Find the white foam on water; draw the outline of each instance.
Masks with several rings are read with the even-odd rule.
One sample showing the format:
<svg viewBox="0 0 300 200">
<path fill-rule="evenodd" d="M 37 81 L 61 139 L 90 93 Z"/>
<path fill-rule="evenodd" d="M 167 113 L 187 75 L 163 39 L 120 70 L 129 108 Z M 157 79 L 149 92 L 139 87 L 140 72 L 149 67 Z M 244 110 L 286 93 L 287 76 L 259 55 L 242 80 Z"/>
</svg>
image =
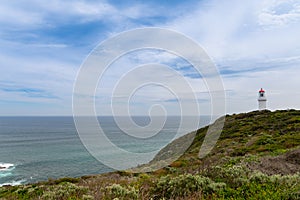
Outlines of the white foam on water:
<svg viewBox="0 0 300 200">
<path fill-rule="evenodd" d="M 0 184 L 0 187 L 7 185 L 16 186 L 16 185 L 20 185 L 26 181 L 27 180 L 17 180 L 19 181 L 14 181 L 6 183 L 4 183 Z"/>
<path fill-rule="evenodd" d="M 7 163 L 0 163 L 0 178 L 8 176 L 12 174 L 11 171 L 15 168 L 14 165 L 15 164 Z"/>
<path fill-rule="evenodd" d="M 8 163 L 0 163 L 0 178 L 7 177 L 7 176 L 11 176 L 12 174 L 11 170 L 12 171 L 15 167 L 14 164 Z M 12 185 L 12 186 L 21 184 L 21 183 L 25 181 L 23 180 L 19 180 L 21 181 L 15 181 L 4 183 L 0 183 L 0 187 L 4 185 Z"/>
<path fill-rule="evenodd" d="M 14 164 L 8 163 L 0 163 L 0 171 L 12 170 L 14 166 Z"/>
<path fill-rule="evenodd" d="M 0 175 L 0 178 L 12 175 L 12 173 L 10 172 L 3 173 L 1 171 Z"/>
</svg>

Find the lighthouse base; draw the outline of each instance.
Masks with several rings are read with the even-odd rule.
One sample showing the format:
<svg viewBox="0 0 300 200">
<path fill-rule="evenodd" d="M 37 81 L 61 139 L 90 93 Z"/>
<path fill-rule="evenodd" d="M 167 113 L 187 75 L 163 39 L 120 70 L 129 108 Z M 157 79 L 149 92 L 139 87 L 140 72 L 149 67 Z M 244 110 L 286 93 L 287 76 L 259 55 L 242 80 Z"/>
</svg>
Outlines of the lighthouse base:
<svg viewBox="0 0 300 200">
<path fill-rule="evenodd" d="M 258 104 L 259 110 L 266 110 L 266 101 L 260 101 L 258 102 L 259 106 Z"/>
</svg>

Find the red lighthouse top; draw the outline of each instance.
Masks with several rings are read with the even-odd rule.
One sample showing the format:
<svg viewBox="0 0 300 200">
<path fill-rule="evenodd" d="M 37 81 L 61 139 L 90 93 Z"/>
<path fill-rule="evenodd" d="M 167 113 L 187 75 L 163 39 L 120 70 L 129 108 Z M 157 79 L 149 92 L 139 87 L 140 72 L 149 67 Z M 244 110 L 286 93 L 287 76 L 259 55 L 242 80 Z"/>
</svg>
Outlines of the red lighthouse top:
<svg viewBox="0 0 300 200">
<path fill-rule="evenodd" d="M 260 93 L 264 93 L 265 91 L 261 88 L 259 92 Z"/>
</svg>

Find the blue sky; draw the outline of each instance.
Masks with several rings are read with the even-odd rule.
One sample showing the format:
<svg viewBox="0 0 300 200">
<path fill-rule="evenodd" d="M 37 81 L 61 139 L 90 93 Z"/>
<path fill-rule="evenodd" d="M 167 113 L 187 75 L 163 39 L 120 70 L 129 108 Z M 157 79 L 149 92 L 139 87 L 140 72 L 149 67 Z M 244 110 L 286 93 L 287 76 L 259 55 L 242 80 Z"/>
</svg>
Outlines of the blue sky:
<svg viewBox="0 0 300 200">
<path fill-rule="evenodd" d="M 240 1 L 236 0 L 222 1 L 215 0 L 159 1 L 86 1 L 82 0 L 62 1 L 13 0 L 0 3 L 0 115 L 8 116 L 15 115 L 72 115 L 72 98 L 73 86 L 79 69 L 82 63 L 93 49 L 102 41 L 123 31 L 145 27 L 157 27 L 166 28 L 180 32 L 198 42 L 212 59 L 220 72 L 226 93 L 226 108 L 228 113 L 251 111 L 257 108 L 257 93 L 261 86 L 267 91 L 268 109 L 300 108 L 300 82 L 299 78 L 300 70 L 300 2 L 296 0 L 252 0 Z M 202 79 L 187 62 L 167 52 L 154 50 L 134 53 L 123 57 L 111 67 L 98 89 L 96 107 L 101 115 L 111 115 L 109 101 L 111 97 L 111 90 L 117 81 L 131 66 L 154 62 L 170 65 L 174 69 L 183 74 L 195 90 L 203 114 L 209 114 L 209 93 Z M 172 115 L 177 113 L 178 100 L 170 93 L 159 87 L 145 87 L 138 91 L 132 98 L 130 105 L 133 114 L 140 115 L 147 114 L 149 107 L 154 104 L 163 104 Z M 168 72 L 163 69 L 157 73 L 163 74 Z M 128 102 L 118 102 L 123 105 Z M 170 81 L 175 85 L 179 83 Z"/>
</svg>

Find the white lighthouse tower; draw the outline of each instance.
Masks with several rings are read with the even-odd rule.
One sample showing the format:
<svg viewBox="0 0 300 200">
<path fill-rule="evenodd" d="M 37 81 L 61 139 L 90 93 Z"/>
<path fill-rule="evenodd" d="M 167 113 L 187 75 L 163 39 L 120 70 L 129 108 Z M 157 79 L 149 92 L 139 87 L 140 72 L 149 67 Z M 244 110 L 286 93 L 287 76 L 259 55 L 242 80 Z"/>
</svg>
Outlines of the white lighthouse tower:
<svg viewBox="0 0 300 200">
<path fill-rule="evenodd" d="M 267 100 L 265 94 L 265 92 L 262 88 L 259 90 L 258 103 L 259 110 L 265 110 L 266 108 L 266 102 Z"/>
</svg>

